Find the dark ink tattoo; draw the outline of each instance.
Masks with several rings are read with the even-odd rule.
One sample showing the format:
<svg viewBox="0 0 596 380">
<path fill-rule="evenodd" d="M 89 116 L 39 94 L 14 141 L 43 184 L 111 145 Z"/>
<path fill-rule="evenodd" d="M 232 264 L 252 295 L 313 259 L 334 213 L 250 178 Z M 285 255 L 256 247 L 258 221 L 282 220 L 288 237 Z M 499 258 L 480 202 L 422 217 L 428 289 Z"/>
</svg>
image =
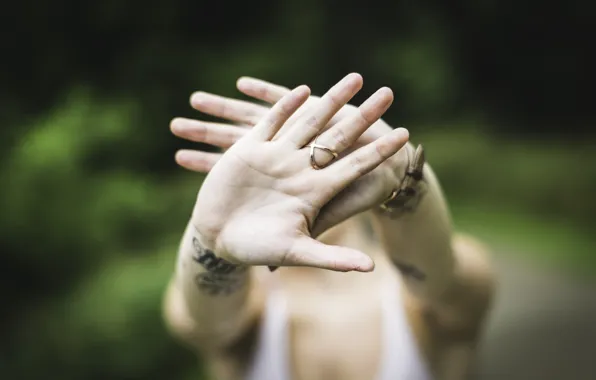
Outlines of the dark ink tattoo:
<svg viewBox="0 0 596 380">
<path fill-rule="evenodd" d="M 414 279 L 418 281 L 424 281 L 426 278 L 426 274 L 421 271 L 416 267 L 410 264 L 407 264 L 396 260 L 392 260 L 396 266 L 404 276 L 410 278 Z"/>
<path fill-rule="evenodd" d="M 203 272 L 195 275 L 195 282 L 198 288 L 209 295 L 213 296 L 224 295 L 229 295 L 240 289 L 245 283 L 246 277 L 242 276 L 221 274 L 209 272 Z"/>
<path fill-rule="evenodd" d="M 193 237 L 193 245 L 194 249 L 193 260 L 200 264 L 204 267 L 210 272 L 221 274 L 229 274 L 239 269 L 245 267 L 240 267 L 229 262 L 221 258 L 218 258 L 212 251 L 201 246 L 201 245 L 196 237 Z"/>
<path fill-rule="evenodd" d="M 403 180 L 399 189 L 393 194 L 389 200 L 385 202 L 382 208 L 391 218 L 395 218 L 401 216 L 406 213 L 414 212 L 417 208 L 427 189 L 423 174 L 423 170 L 425 162 L 424 148 L 420 144 L 416 149 L 413 159 L 408 152 L 408 157 L 409 163 Z"/>
<path fill-rule="evenodd" d="M 214 252 L 203 247 L 197 238 L 193 237 L 193 246 L 194 250 L 192 260 L 204 267 L 208 271 L 199 273 L 195 277 L 195 285 L 202 291 L 209 295 L 215 296 L 220 295 L 229 295 L 240 289 L 246 280 L 245 273 L 248 267 L 235 265 L 223 259 L 216 256 Z"/>
</svg>

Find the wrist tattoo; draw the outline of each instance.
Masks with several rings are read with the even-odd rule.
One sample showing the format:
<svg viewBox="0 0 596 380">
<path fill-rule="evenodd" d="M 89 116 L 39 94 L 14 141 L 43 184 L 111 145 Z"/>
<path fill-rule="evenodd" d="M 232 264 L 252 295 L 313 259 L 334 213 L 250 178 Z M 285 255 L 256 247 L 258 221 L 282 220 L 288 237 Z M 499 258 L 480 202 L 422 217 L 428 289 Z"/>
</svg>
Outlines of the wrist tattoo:
<svg viewBox="0 0 596 380">
<path fill-rule="evenodd" d="M 238 266 L 216 256 L 214 252 L 202 246 L 197 238 L 194 236 L 192 241 L 193 247 L 193 254 L 192 259 L 206 269 L 206 272 L 198 273 L 194 278 L 196 286 L 202 291 L 209 295 L 215 296 L 220 295 L 229 295 L 240 289 L 245 283 L 247 278 L 244 273 L 248 270 L 246 266 Z"/>
<path fill-rule="evenodd" d="M 215 296 L 222 295 L 226 296 L 236 292 L 246 283 L 246 277 L 237 275 L 221 274 L 210 272 L 203 272 L 197 274 L 195 277 L 195 283 L 198 289 L 211 296 Z"/>
<path fill-rule="evenodd" d="M 207 249 L 202 246 L 196 237 L 193 237 L 193 244 L 194 252 L 192 257 L 194 261 L 202 265 L 206 269 L 210 272 L 220 274 L 229 274 L 234 272 L 243 267 L 235 265 L 221 258 L 218 258 L 213 251 Z"/>
<path fill-rule="evenodd" d="M 413 279 L 419 281 L 424 281 L 426 278 L 426 274 L 424 273 L 414 265 L 409 264 L 393 259 L 393 262 L 402 274 L 404 277 Z"/>
<path fill-rule="evenodd" d="M 414 212 L 417 208 L 426 191 L 426 183 L 424 179 L 423 172 L 425 161 L 424 148 L 418 144 L 412 160 L 408 151 L 408 157 L 409 163 L 403 180 L 399 188 L 395 190 L 386 201 L 382 204 L 381 209 L 392 218 L 398 217 L 406 213 Z"/>
</svg>

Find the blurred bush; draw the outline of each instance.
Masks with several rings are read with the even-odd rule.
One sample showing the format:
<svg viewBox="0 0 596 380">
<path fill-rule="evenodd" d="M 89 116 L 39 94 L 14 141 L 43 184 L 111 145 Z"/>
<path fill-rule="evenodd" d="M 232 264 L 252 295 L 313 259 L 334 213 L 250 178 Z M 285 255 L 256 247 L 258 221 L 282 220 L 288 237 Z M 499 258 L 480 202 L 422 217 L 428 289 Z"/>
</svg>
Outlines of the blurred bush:
<svg viewBox="0 0 596 380">
<path fill-rule="evenodd" d="M 420 134 L 412 133 L 416 141 L 424 144 L 428 159 L 438 174 L 450 204 L 457 227 L 481 237 L 492 245 L 496 252 L 510 251 L 544 261 L 593 276 L 596 271 L 596 236 L 593 232 L 595 224 L 593 216 L 596 211 L 596 203 L 592 202 L 596 189 L 596 152 L 592 141 L 586 140 L 571 143 L 564 140 L 521 140 L 513 136 L 493 136 L 475 127 L 445 125 L 436 127 L 433 132 Z"/>
<path fill-rule="evenodd" d="M 3 341 L 0 358 L 3 378 L 25 379 L 39 377 L 40 369 L 58 379 L 100 379 L 163 378 L 164 373 L 174 375 L 196 370 L 193 356 L 166 337 L 160 310 L 162 293 L 172 272 L 177 242 L 198 187 L 181 185 L 167 176 L 150 175 L 151 170 L 138 170 L 135 161 L 126 157 L 134 154 L 134 136 L 144 132 L 137 120 L 139 108 L 127 101 L 109 102 L 96 101 L 87 91 L 75 91 L 65 103 L 30 127 L 9 153 L 1 168 L 4 195 L 0 200 L 0 240 L 2 245 L 1 268 L 11 270 L 0 277 L 2 297 L 8 306 L 2 313 Z"/>
</svg>

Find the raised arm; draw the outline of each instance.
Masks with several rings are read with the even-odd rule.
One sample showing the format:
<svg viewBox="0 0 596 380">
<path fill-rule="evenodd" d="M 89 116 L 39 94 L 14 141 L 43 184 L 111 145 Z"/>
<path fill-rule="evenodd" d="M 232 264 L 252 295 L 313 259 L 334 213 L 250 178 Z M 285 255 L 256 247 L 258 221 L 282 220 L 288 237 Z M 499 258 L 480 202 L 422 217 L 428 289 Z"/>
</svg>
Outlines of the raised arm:
<svg viewBox="0 0 596 380">
<path fill-rule="evenodd" d="M 202 238 L 194 226 L 197 217 L 193 215 L 183 235 L 178 254 L 176 270 L 167 290 L 164 305 L 165 318 L 172 333 L 195 349 L 205 351 L 223 349 L 238 339 L 259 316 L 263 306 L 263 287 L 256 279 L 256 267 L 234 265 L 219 257 L 202 243 Z"/>
<path fill-rule="evenodd" d="M 494 277 L 485 247 L 473 239 L 454 232 L 446 201 L 436 176 L 426 161 L 423 147 L 408 145 L 398 153 L 398 164 L 395 168 L 399 183 L 380 207 L 373 210 L 373 218 L 375 226 L 385 248 L 396 266 L 401 272 L 408 289 L 420 302 L 422 306 L 435 312 L 434 314 L 445 327 L 475 329 L 479 327 L 492 296 Z"/>
<path fill-rule="evenodd" d="M 455 272 L 455 260 L 452 244 L 453 230 L 447 206 L 438 182 L 432 170 L 425 162 L 424 149 L 420 146 L 416 149 L 411 145 L 403 149 L 395 169 L 399 183 L 380 207 L 374 210 L 374 223 L 383 244 L 393 262 L 401 272 L 412 293 L 429 304 L 443 303 L 453 283 Z"/>
</svg>

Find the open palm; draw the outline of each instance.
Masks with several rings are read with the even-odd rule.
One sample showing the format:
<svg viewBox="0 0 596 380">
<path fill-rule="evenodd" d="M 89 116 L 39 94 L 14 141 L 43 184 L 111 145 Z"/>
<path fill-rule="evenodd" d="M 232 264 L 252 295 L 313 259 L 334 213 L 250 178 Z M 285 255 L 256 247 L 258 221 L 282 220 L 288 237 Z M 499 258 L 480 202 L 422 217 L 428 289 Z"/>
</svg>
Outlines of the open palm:
<svg viewBox="0 0 596 380">
<path fill-rule="evenodd" d="M 308 99 L 310 92 L 306 86 L 301 86 L 287 94 L 272 107 L 260 121 L 219 158 L 211 168 L 199 192 L 195 211 L 195 227 L 206 242 L 224 258 L 234 263 L 250 265 L 303 265 L 343 271 L 352 270 L 367 271 L 373 269 L 373 263 L 364 253 L 345 247 L 328 246 L 312 238 L 310 227 L 322 208 L 342 190 L 369 172 L 397 152 L 407 142 L 407 131 L 398 129 L 336 160 L 325 152 L 316 160 L 323 168 L 317 171 L 311 166 L 307 144 L 319 135 L 329 141 L 334 136 L 342 135 L 344 139 L 328 144 L 335 152 L 344 153 L 387 110 L 393 99 L 391 91 L 386 88 L 380 89 L 361 106 L 359 112 L 336 123 L 333 127 L 321 132 L 331 118 L 361 89 L 361 76 L 353 74 L 347 76 L 321 98 L 319 104 L 305 112 L 300 107 Z M 276 137 L 281 128 L 283 133 Z"/>
<path fill-rule="evenodd" d="M 212 123 L 178 118 L 173 120 L 171 127 L 174 134 L 189 140 L 218 146 L 225 150 L 233 145 L 267 114 L 270 108 L 262 105 L 201 92 L 197 92 L 190 100 L 193 107 L 205 113 L 225 119 L 239 124 L 230 124 Z M 329 228 L 356 214 L 379 204 L 397 186 L 396 169 L 396 155 L 389 158 L 373 170 L 350 184 L 325 205 L 312 225 L 312 236 L 317 236 Z M 243 77 L 237 81 L 238 89 L 247 95 L 271 104 L 276 103 L 291 91 L 287 88 L 256 79 Z M 184 150 L 177 154 L 177 161 L 181 166 L 194 171 L 209 172 L 218 161 L 223 157 L 223 153 L 217 153 L 194 150 Z M 356 140 L 341 153 L 340 158 L 363 146 L 369 144 L 393 130 L 382 119 L 376 119 Z M 320 105 L 322 98 L 311 95 L 300 108 L 276 134 L 273 139 L 277 139 L 284 135 L 295 121 L 307 114 Z M 322 130 L 329 130 L 341 121 L 357 116 L 360 112 L 359 108 L 345 103 L 331 118 Z M 345 139 L 340 129 L 335 129 L 333 134 L 328 136 L 332 142 Z M 317 151 L 317 159 L 324 159 L 324 153 Z"/>
</svg>

